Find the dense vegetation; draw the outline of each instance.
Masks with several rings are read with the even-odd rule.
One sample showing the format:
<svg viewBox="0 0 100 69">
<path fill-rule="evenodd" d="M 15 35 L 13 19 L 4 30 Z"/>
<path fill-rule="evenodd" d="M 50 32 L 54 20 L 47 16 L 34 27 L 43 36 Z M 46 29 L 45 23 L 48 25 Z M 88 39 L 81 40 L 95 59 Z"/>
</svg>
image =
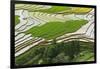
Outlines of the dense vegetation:
<svg viewBox="0 0 100 69">
<path fill-rule="evenodd" d="M 41 26 L 37 26 L 32 28 L 25 32 L 28 34 L 30 33 L 34 36 L 33 37 L 35 36 L 38 37 L 42 37 L 48 39 L 50 39 L 55 38 L 67 33 L 75 32 L 76 31 L 88 22 L 87 20 L 68 20 L 70 21 L 62 22 L 49 22 Z"/>
<path fill-rule="evenodd" d="M 48 45 L 44 45 L 36 46 L 31 49 L 23 54 L 17 57 L 16 58 L 16 65 L 29 65 L 40 64 L 44 64 L 59 63 L 74 62 L 89 61 L 93 61 L 94 58 L 92 57 L 94 56 L 93 52 L 93 48 L 94 44 L 91 42 L 84 42 L 76 40 L 75 41 L 71 41 L 66 43 L 64 42 L 60 43 L 56 43 L 56 40 L 54 40 L 53 39 L 52 44 Z"/>
</svg>

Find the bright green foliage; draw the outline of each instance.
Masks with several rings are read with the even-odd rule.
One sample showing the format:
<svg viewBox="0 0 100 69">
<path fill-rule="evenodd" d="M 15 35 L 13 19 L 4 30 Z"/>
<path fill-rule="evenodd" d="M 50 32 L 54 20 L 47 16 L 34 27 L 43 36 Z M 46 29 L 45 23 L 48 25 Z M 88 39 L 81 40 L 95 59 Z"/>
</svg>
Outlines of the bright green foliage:
<svg viewBox="0 0 100 69">
<path fill-rule="evenodd" d="M 88 22 L 87 20 L 69 20 L 71 21 L 61 22 L 49 22 L 41 26 L 37 26 L 33 27 L 27 31 L 26 32 L 27 34 L 31 33 L 34 38 L 34 36 L 38 37 L 42 37 L 48 39 L 50 39 L 55 38 L 67 33 L 71 33 L 76 31 Z"/>
<path fill-rule="evenodd" d="M 19 22 L 20 24 L 20 20 L 18 15 L 16 15 L 15 18 L 15 24 L 16 26 Z"/>
<path fill-rule="evenodd" d="M 36 10 L 40 12 L 51 13 L 56 13 L 68 10 L 72 9 L 70 7 L 62 6 L 52 6 L 52 7 L 48 9 L 43 9 L 45 10 L 41 9 L 43 10 Z"/>
</svg>

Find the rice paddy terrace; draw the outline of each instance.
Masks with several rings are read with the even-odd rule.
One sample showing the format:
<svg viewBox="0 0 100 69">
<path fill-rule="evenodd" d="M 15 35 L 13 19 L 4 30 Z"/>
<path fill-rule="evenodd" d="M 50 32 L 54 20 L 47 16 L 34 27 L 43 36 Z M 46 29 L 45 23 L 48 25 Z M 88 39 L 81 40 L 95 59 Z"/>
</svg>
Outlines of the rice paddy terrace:
<svg viewBox="0 0 100 69">
<path fill-rule="evenodd" d="M 90 8 L 71 7 L 65 6 L 55 6 L 41 5 L 23 4 L 16 4 L 15 7 L 15 54 L 16 60 L 15 58 L 16 65 L 25 65 L 40 64 L 59 63 L 73 62 L 90 61 L 94 61 L 94 9 Z"/>
</svg>

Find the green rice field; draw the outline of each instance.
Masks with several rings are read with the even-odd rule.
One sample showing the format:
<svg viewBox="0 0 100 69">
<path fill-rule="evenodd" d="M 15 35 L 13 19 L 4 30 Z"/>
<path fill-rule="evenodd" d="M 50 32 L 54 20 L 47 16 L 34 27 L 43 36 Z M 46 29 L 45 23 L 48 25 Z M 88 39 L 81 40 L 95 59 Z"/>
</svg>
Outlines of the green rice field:
<svg viewBox="0 0 100 69">
<path fill-rule="evenodd" d="M 82 28 L 80 27 L 84 25 L 89 21 L 83 20 L 69 20 L 71 21 L 61 22 L 49 22 L 41 26 L 37 26 L 32 28 L 25 32 L 28 33 L 26 34 L 30 33 L 33 35 L 31 36 L 42 37 L 48 39 L 50 39 L 58 37 L 64 34 L 71 33 L 76 31 L 80 28 Z"/>
</svg>

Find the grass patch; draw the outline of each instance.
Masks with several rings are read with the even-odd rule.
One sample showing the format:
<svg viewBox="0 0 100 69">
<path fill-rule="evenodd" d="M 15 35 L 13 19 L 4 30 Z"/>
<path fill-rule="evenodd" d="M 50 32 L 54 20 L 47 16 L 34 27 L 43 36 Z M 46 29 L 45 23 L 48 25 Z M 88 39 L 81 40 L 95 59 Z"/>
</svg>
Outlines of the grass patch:
<svg viewBox="0 0 100 69">
<path fill-rule="evenodd" d="M 51 8 L 47 9 L 40 10 L 36 10 L 36 11 L 48 13 L 55 13 L 64 11 L 72 9 L 70 7 L 64 6 L 52 6 Z"/>
<path fill-rule="evenodd" d="M 91 8 L 85 8 L 75 7 L 71 8 L 73 7 L 61 6 L 52 6 L 52 8 L 41 10 L 36 10 L 40 12 L 51 13 L 60 13 L 58 12 L 65 14 L 74 14 L 72 13 L 77 14 L 84 14 L 89 12 L 93 9 Z"/>
<path fill-rule="evenodd" d="M 19 17 L 21 16 L 15 15 L 15 24 L 16 26 L 19 22 L 20 24 L 20 20 Z"/>
<path fill-rule="evenodd" d="M 27 31 L 26 30 L 26 34 L 27 34 L 31 33 L 33 37 L 36 36 L 36 37 L 40 37 L 44 38 L 49 39 L 55 38 L 67 33 L 71 33 L 76 31 L 88 22 L 87 20 L 69 20 L 71 21 L 61 22 L 49 22 L 41 26 L 36 26 L 32 28 Z"/>
</svg>

